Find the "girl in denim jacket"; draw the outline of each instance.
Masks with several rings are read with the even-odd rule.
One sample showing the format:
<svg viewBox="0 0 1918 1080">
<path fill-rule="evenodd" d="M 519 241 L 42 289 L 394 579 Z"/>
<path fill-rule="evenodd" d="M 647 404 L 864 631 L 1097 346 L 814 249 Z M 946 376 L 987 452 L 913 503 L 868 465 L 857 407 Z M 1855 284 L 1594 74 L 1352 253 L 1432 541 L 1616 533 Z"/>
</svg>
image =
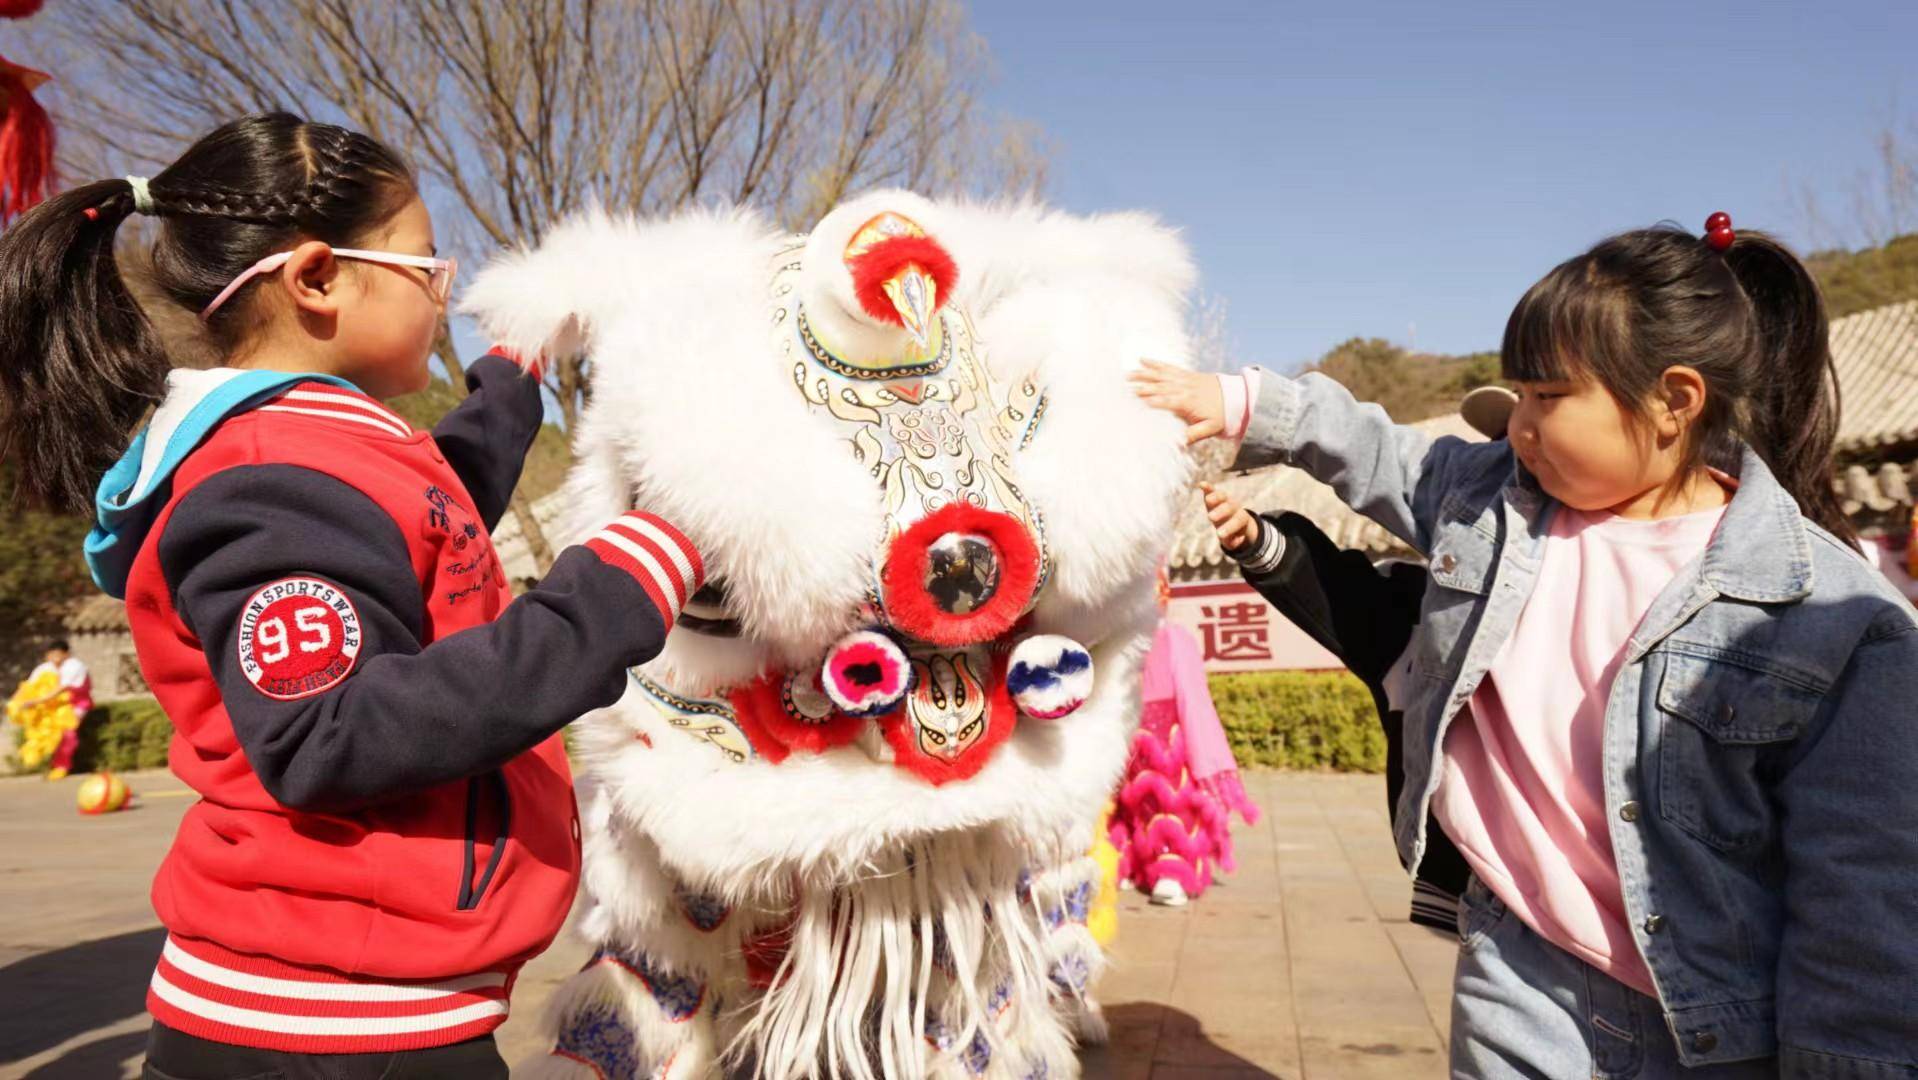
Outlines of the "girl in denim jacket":
<svg viewBox="0 0 1918 1080">
<path fill-rule="evenodd" d="M 1427 555 L 1432 569 L 1406 691 L 1405 780 L 1394 830 L 1404 859 L 1417 868 L 1428 814 L 1436 814 L 1472 866 L 1454 992 L 1452 1067 L 1457 1077 L 1771 1077 L 1918 1078 L 1918 614 L 1861 558 L 1829 484 L 1838 410 L 1823 303 L 1805 267 L 1778 243 L 1713 214 L 1703 239 L 1671 226 L 1619 234 L 1555 268 L 1522 297 L 1505 328 L 1501 366 L 1521 394 L 1506 443 L 1427 439 L 1318 374 L 1294 380 L 1256 369 L 1215 379 L 1149 363 L 1135 377 L 1141 396 L 1187 420 L 1192 438 L 1242 438 L 1237 467 L 1290 462 L 1335 487 L 1344 499 Z M 1227 548 L 1271 544 L 1258 518 L 1216 498 L 1210 510 Z"/>
</svg>

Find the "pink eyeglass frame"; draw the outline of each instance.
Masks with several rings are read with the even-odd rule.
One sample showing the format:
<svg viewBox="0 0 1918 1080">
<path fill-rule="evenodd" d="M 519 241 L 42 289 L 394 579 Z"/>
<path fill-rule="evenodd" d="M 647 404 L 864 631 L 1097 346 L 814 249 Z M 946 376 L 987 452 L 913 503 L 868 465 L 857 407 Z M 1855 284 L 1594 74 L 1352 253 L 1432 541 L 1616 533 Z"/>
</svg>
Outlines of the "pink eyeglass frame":
<svg viewBox="0 0 1918 1080">
<path fill-rule="evenodd" d="M 334 257 L 382 264 L 431 270 L 428 283 L 437 303 L 446 304 L 457 269 L 457 260 L 359 249 L 333 248 Z M 199 319 L 204 322 L 240 289 L 255 277 L 273 272 L 289 261 L 294 252 L 288 251 L 267 256 L 237 277 L 199 313 Z"/>
</svg>

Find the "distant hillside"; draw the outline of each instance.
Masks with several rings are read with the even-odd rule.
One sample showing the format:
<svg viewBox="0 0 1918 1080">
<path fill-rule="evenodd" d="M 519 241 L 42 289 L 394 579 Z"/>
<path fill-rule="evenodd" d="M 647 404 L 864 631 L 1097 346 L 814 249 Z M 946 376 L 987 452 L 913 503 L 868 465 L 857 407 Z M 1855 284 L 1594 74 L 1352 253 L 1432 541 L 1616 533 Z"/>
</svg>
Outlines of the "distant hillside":
<svg viewBox="0 0 1918 1080">
<path fill-rule="evenodd" d="M 1353 338 L 1336 346 L 1307 368 L 1337 379 L 1362 400 L 1379 402 L 1396 421 L 1407 423 L 1454 411 L 1465 391 L 1499 381 L 1499 359 L 1496 350 L 1457 356 L 1414 353 L 1381 338 Z M 1805 260 L 1821 284 L 1831 320 L 1904 300 L 1918 299 L 1918 233 L 1899 237 L 1882 246 L 1854 252 L 1831 251 L 1812 254 Z"/>
<path fill-rule="evenodd" d="M 1499 360 L 1497 352 L 1481 352 L 1458 357 L 1411 352 L 1382 338 L 1353 338 L 1336 346 L 1306 370 L 1323 373 L 1345 385 L 1359 400 L 1379 403 L 1396 422 L 1408 423 L 1455 411 L 1460 398 L 1469 390 L 1499 381 Z"/>
<path fill-rule="evenodd" d="M 1854 252 L 1833 251 L 1811 254 L 1805 262 L 1818 278 L 1826 300 L 1829 317 L 1834 320 L 1848 315 L 1905 300 L 1918 298 L 1918 234 L 1908 234 L 1892 240 L 1883 246 Z"/>
</svg>

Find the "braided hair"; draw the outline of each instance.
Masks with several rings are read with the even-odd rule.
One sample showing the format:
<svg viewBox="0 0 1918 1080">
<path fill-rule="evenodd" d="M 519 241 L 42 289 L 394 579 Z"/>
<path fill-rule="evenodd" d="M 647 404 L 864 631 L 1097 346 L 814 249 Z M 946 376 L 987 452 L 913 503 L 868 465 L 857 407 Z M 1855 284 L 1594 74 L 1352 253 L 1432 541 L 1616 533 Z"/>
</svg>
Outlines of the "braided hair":
<svg viewBox="0 0 1918 1080">
<path fill-rule="evenodd" d="M 96 480 L 124 449 L 133 428 L 163 393 L 169 364 L 162 343 L 123 280 L 113 252 L 119 225 L 137 210 L 160 219 L 151 255 L 152 281 L 166 298 L 195 313 L 258 260 L 310 238 L 345 247 L 389 221 L 417 192 L 412 172 L 397 154 L 364 134 L 282 113 L 245 116 L 208 133 L 148 183 L 140 197 L 128 180 L 104 180 L 71 189 L 34 208 L 0 236 L 0 455 L 15 460 L 19 492 L 30 504 L 75 509 L 90 507 Z M 228 353 L 256 329 L 261 315 L 250 301 L 256 282 L 215 312 L 206 325 L 215 345 Z"/>
</svg>

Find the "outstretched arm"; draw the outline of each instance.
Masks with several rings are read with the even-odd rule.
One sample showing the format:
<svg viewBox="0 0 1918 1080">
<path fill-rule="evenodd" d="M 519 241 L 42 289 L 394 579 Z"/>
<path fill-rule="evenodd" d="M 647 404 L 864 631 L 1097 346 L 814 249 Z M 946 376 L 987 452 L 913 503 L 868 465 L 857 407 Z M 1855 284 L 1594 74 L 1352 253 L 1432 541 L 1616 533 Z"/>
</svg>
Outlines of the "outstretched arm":
<svg viewBox="0 0 1918 1080">
<path fill-rule="evenodd" d="M 1256 391 L 1234 468 L 1245 469 L 1280 463 L 1297 466 L 1333 488 L 1350 507 L 1382 525 L 1421 553 L 1427 551 L 1438 511 L 1464 459 L 1478 452 L 1503 452 L 1449 437 L 1435 440 L 1416 429 L 1394 423 L 1378 405 L 1358 402 L 1341 384 L 1314 372 L 1294 380 L 1263 369 L 1257 370 Z M 1194 442 L 1222 434 L 1227 428 L 1226 399 L 1217 376 L 1187 371 L 1148 361 L 1130 377 L 1138 394 L 1150 404 L 1174 413 L 1188 423 L 1188 438 Z"/>
<path fill-rule="evenodd" d="M 372 498 L 330 475 L 292 465 L 249 465 L 215 474 L 180 501 L 160 541 L 160 558 L 177 610 L 204 650 L 247 759 L 270 793 L 284 805 L 309 810 L 348 810 L 422 787 L 485 772 L 534 746 L 585 712 L 612 704 L 625 691 L 626 669 L 656 656 L 678 611 L 704 575 L 699 556 L 672 526 L 636 511 L 560 555 L 546 580 L 508 605 L 496 620 L 422 645 L 426 609 L 401 528 Z"/>
<path fill-rule="evenodd" d="M 542 424 L 543 410 L 538 379 L 526 373 L 512 360 L 495 350 L 470 366 L 465 373 L 468 396 L 433 427 L 432 437 L 474 500 L 475 510 L 489 532 L 497 527 L 523 469 L 525 458 Z"/>
</svg>

